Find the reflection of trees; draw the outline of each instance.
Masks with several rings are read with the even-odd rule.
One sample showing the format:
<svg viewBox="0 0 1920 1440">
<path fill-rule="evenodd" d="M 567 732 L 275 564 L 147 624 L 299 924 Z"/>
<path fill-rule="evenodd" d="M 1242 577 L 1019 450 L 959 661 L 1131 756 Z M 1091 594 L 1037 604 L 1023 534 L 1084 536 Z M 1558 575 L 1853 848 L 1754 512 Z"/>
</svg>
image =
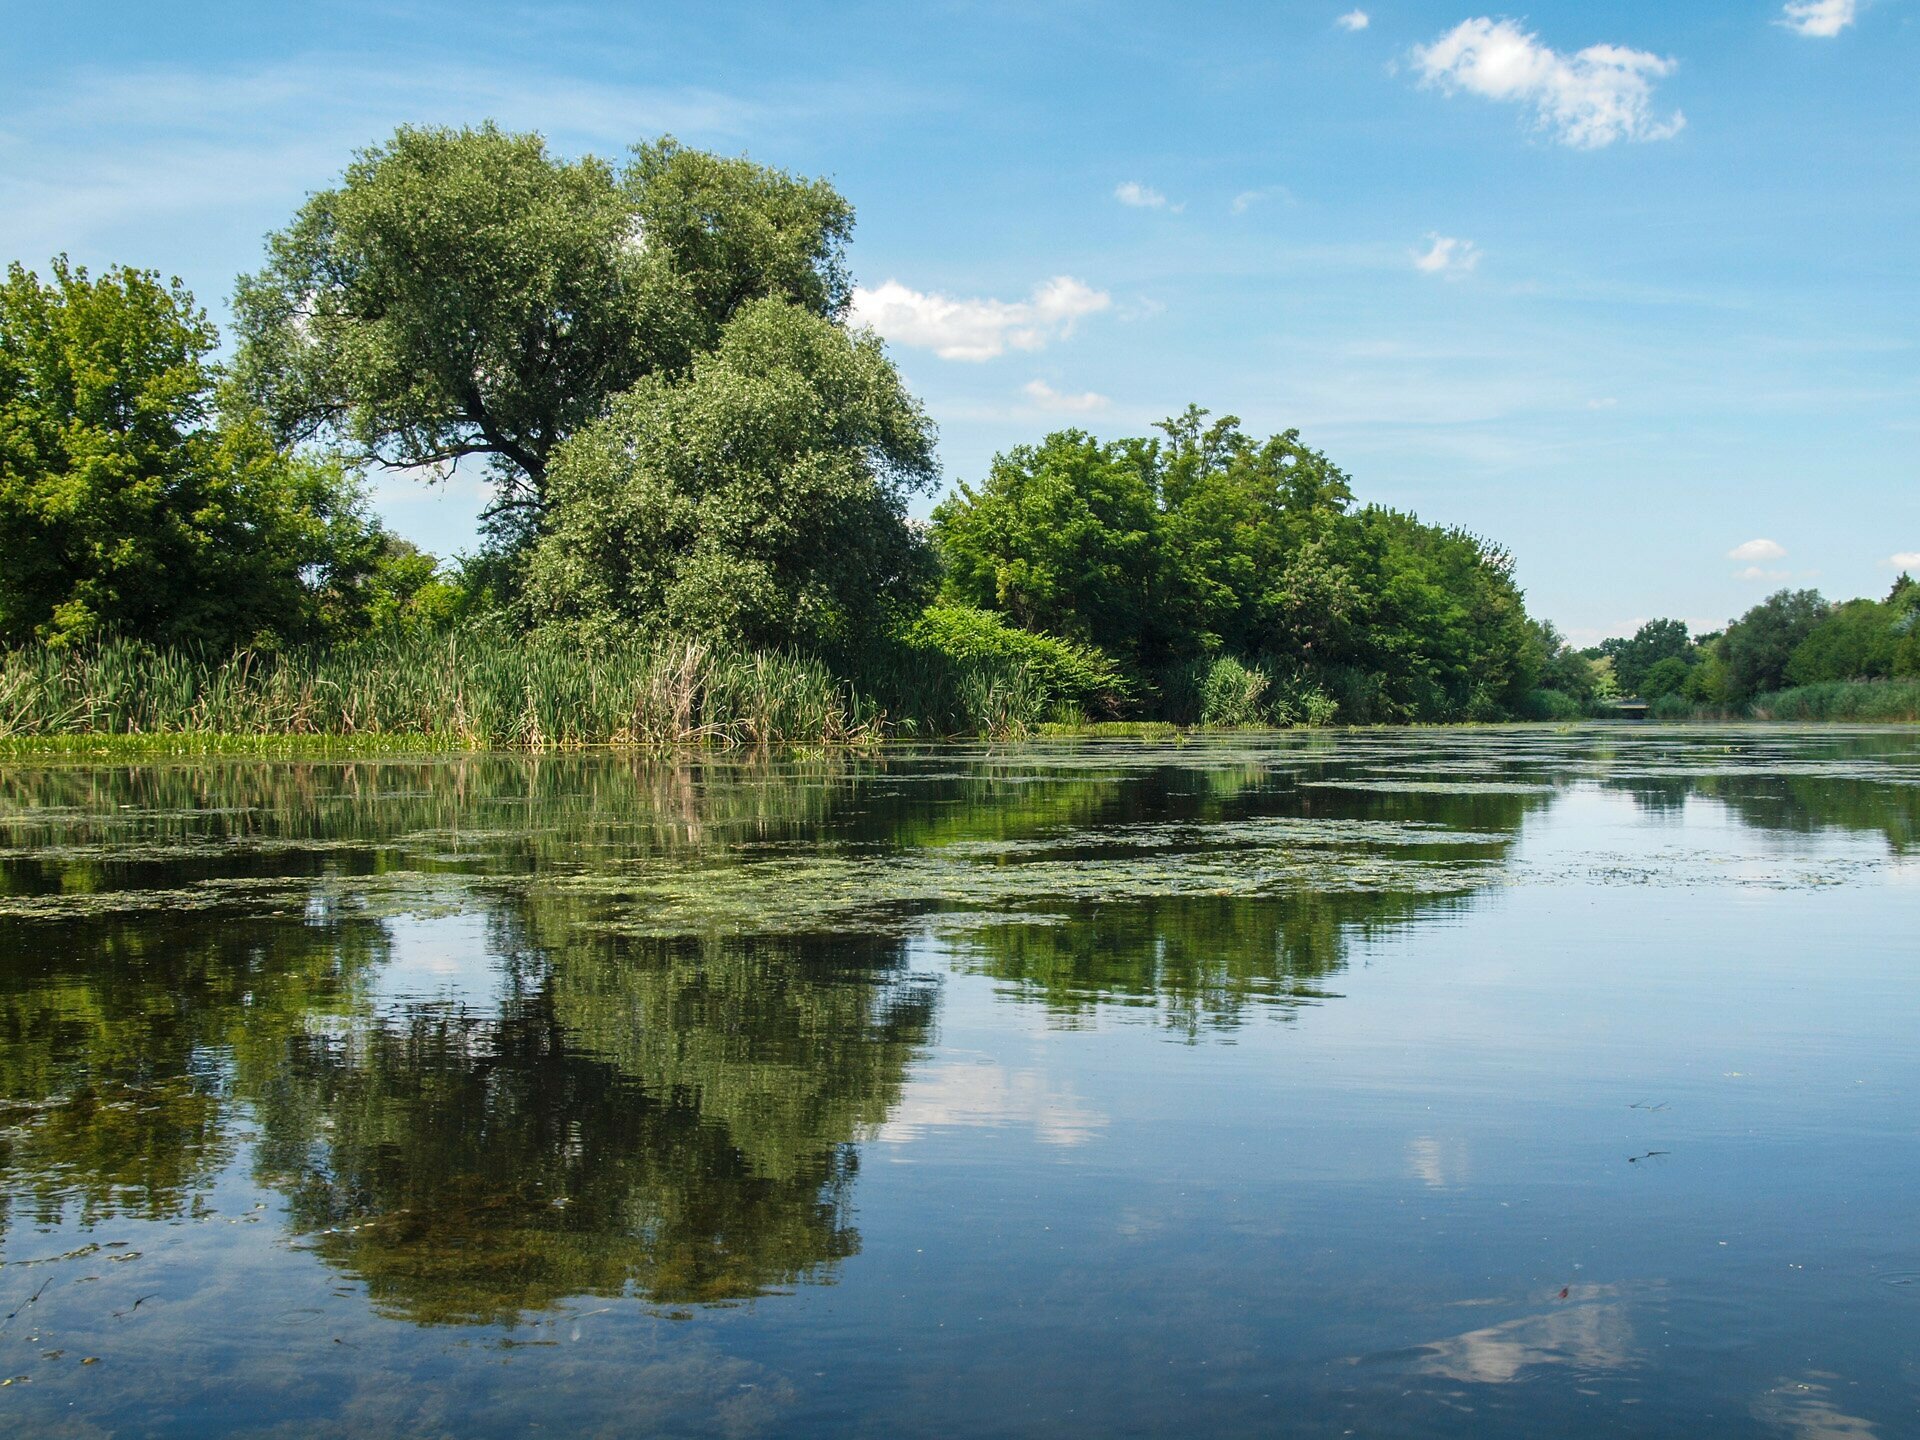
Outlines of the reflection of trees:
<svg viewBox="0 0 1920 1440">
<path fill-rule="evenodd" d="M 1640 808 L 1657 813 L 1675 813 L 1690 799 L 1709 799 L 1721 804 L 1744 825 L 1755 830 L 1809 834 L 1831 829 L 1881 835 L 1896 853 L 1905 854 L 1920 846 L 1920 786 L 1856 777 L 1809 774 L 1748 773 L 1624 777 L 1604 779 L 1605 788 L 1629 794 Z"/>
<path fill-rule="evenodd" d="M 294 1223 L 329 1260 L 363 1279 L 383 1307 L 421 1321 L 502 1320 L 568 1295 L 634 1292 L 662 1304 L 739 1299 L 818 1275 L 858 1246 L 848 1218 L 856 1131 L 885 1117 L 932 1022 L 933 991 L 901 972 L 897 942 L 764 941 L 746 945 L 572 945 L 554 956 L 550 972 L 489 1016 L 418 1006 L 295 1046 L 278 1096 L 263 1108 L 262 1166 L 292 1194 Z"/>
<path fill-rule="evenodd" d="M 1407 926 L 1423 916 L 1466 903 L 1457 897 L 1376 893 L 1303 894 L 1262 900 L 1179 897 L 1127 905 L 1079 906 L 1039 923 L 1017 919 L 970 928 L 959 944 L 964 965 L 1012 984 L 1064 1021 L 1086 1017 L 1102 1005 L 1149 1007 L 1171 1028 L 1193 1038 L 1206 1031 L 1230 1029 L 1241 1023 L 1250 1009 L 1281 1013 L 1330 995 L 1321 983 L 1345 967 L 1350 946 L 1358 940 Z"/>
<path fill-rule="evenodd" d="M 252 1066 L 279 1052 L 313 1009 L 335 1006 L 385 950 L 385 928 L 368 921 L 318 924 L 273 916 L 211 925 L 201 918 L 151 915 L 138 920 L 84 919 L 15 930 L 6 937 L 6 963 L 0 966 L 0 1197 L 47 1223 L 74 1204 L 87 1221 L 119 1213 L 155 1218 L 178 1213 L 230 1152 L 226 1054 Z"/>
</svg>

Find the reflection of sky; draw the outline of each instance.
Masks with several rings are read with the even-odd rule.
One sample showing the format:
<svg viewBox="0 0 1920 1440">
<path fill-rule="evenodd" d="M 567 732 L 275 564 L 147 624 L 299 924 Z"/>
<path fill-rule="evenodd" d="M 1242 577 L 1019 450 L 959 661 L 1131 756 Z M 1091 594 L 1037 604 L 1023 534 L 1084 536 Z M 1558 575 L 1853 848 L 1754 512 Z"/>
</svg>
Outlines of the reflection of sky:
<svg viewBox="0 0 1920 1440">
<path fill-rule="evenodd" d="M 1833 1387 L 1842 1378 L 1829 1372 L 1813 1371 L 1800 1378 L 1784 1378 L 1758 1400 L 1752 1409 L 1755 1419 L 1795 1440 L 1872 1440 L 1881 1433 L 1874 1422 L 1842 1410 L 1833 1399 Z"/>
<path fill-rule="evenodd" d="M 1623 1369 L 1633 1359 L 1633 1334 L 1624 1306 L 1615 1299 L 1612 1287 L 1585 1285 L 1571 1288 L 1567 1298 L 1549 1301 L 1549 1309 L 1490 1327 L 1470 1331 L 1422 1346 L 1414 1368 L 1420 1373 L 1473 1383 L 1504 1384 L 1518 1380 L 1535 1367 L 1557 1364 L 1594 1372 Z"/>
<path fill-rule="evenodd" d="M 913 1070 L 901 1098 L 871 1138 L 891 1146 L 904 1146 L 956 1128 L 1019 1131 L 1053 1150 L 1081 1147 L 1104 1131 L 1109 1118 L 1082 1097 L 1072 1072 L 1073 1055 L 1049 1044 L 1045 1021 L 1032 1007 L 1003 1005 L 994 986 L 974 976 L 954 975 L 943 985 L 941 1027 L 945 1043 Z M 942 942 L 925 936 L 914 942 L 910 963 L 917 970 L 946 964 Z"/>
<path fill-rule="evenodd" d="M 497 1009 L 502 963 L 488 942 L 486 916 L 466 913 L 462 915 L 421 917 L 404 915 L 387 922 L 391 943 L 391 958 L 375 970 L 369 981 L 368 997 L 378 1012 L 387 1013 L 407 1004 L 431 1003 L 485 1011 Z"/>
<path fill-rule="evenodd" d="M 1044 1144 L 1065 1148 L 1083 1144 L 1106 1124 L 1106 1117 L 1093 1110 L 1069 1089 L 1059 1087 L 1038 1069 L 1008 1069 L 984 1057 L 954 1057 L 926 1066 L 915 1075 L 898 1105 L 873 1137 L 884 1143 L 900 1144 L 919 1139 L 932 1130 L 948 1127 L 1026 1127 Z"/>
</svg>

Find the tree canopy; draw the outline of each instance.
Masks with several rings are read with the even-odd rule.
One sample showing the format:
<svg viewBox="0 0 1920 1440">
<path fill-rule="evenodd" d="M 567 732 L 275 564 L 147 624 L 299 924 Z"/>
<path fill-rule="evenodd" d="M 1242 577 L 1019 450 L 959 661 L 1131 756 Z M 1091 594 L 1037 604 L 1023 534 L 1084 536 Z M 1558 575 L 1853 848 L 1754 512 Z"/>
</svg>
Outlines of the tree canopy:
<svg viewBox="0 0 1920 1440">
<path fill-rule="evenodd" d="M 277 450 L 259 419 L 242 405 L 218 403 L 215 329 L 178 280 L 166 285 L 152 272 L 120 267 L 96 277 L 60 258 L 46 281 L 15 263 L 0 291 L 0 554 L 0 642 L 71 644 L 108 632 L 157 643 L 231 647 L 263 634 L 302 634 L 316 623 L 319 592 L 349 584 L 373 560 L 380 542 L 354 487 L 336 463 Z"/>
<path fill-rule="evenodd" d="M 535 618 L 598 633 L 667 629 L 766 645 L 836 649 L 886 627 L 924 592 L 928 562 L 904 519 L 907 496 L 932 485 L 932 430 L 873 336 L 853 333 L 784 300 L 760 299 L 743 308 L 684 380 L 652 375 L 614 402 L 612 413 L 560 447 L 551 474 L 552 515 L 530 561 L 528 596 Z"/>
<path fill-rule="evenodd" d="M 1189 684 L 1173 672 L 1230 656 L 1299 680 L 1319 693 L 1335 692 L 1351 719 L 1490 718 L 1524 709 L 1551 648 L 1527 616 L 1505 552 L 1463 531 L 1437 528 L 1377 506 L 1354 512 L 1348 478 L 1291 430 L 1256 442 L 1231 415 L 1209 423 L 1207 411 L 1192 407 L 1161 425 L 1162 437 L 1101 442 L 1071 429 L 999 456 L 981 487 L 963 486 L 933 514 L 948 600 L 999 612 L 1016 624 L 1094 645 L 1177 688 Z"/>
<path fill-rule="evenodd" d="M 593 157 L 569 161 L 552 156 L 540 136 L 505 132 L 490 123 L 475 129 L 401 128 L 388 143 L 360 152 L 338 187 L 313 195 L 289 227 L 269 237 L 267 267 L 238 283 L 234 306 L 241 340 L 236 373 L 286 444 L 317 440 L 344 447 L 351 460 L 436 475 L 463 457 L 485 457 L 498 483 L 501 511 L 523 511 L 521 533 L 545 510 L 548 466 L 555 449 L 643 378 L 683 375 L 749 302 L 773 296 L 821 317 L 841 314 L 850 293 L 842 256 L 852 212 L 830 185 L 683 148 L 671 139 L 637 147 L 621 169 Z"/>
</svg>

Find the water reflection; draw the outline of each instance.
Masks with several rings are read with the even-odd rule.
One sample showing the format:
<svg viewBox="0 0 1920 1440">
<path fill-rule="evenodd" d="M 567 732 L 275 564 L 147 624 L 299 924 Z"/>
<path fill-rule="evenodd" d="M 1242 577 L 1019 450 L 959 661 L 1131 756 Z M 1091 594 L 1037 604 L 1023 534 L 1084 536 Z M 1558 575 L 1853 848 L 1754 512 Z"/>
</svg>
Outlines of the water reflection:
<svg viewBox="0 0 1920 1440">
<path fill-rule="evenodd" d="M 1474 1384 L 1516 1395 L 1643 1375 L 1661 1359 L 1618 1287 L 1581 1286 L 1469 1327 L 1438 1279 L 1424 1309 L 1397 1311 L 1397 1270 L 1324 1281 L 1396 1225 L 1403 1244 L 1436 1227 L 1431 1257 L 1497 1233 L 1524 1244 L 1546 1221 L 1499 1232 L 1491 1215 L 1559 1140 L 1518 1151 L 1522 1123 L 1594 1132 L 1581 1182 L 1550 1198 L 1588 1197 L 1648 1139 L 1616 1135 L 1627 1099 L 1603 1093 L 1618 1068 L 1646 1073 L 1646 995 L 1611 995 L 1602 966 L 1572 981 L 1546 964 L 1598 909 L 1556 913 L 1433 1007 L 1457 1029 L 1432 1046 L 1359 967 L 1396 937 L 1442 942 L 1499 917 L 1523 886 L 1681 888 L 1711 875 L 1780 892 L 1783 873 L 1887 878 L 1920 839 L 1920 765 L 1903 739 L 1647 730 L 1308 737 L 1171 747 L 1051 746 L 660 766 L 612 756 L 0 769 L 0 1234 L 8 1308 L 32 1291 L 11 1267 L 151 1227 L 205 1234 L 242 1189 L 256 1245 L 316 1275 L 396 1352 L 395 1375 L 456 1352 L 615 1310 L 749 1329 L 884 1272 L 889 1296 L 947 1285 L 949 1320 L 1006 1368 L 1022 1358 L 1024 1307 L 1121 1335 L 1137 1369 L 1186 1342 L 1205 1353 L 1220 1302 L 1218 1369 L 1278 1364 L 1254 1313 L 1319 1373 L 1364 1350 L 1414 1392 Z M 665 1357 L 601 1356 L 595 1386 L 678 1385 L 684 1412 L 805 1429 L 812 1362 L 730 1352 L 707 1332 Z M 1838 1380 L 1769 1361 L 1727 1403 L 1782 1434 L 1856 1438 L 1876 1432 Z M 818 1343 L 862 1386 L 908 1313 L 867 1292 L 873 1310 Z M 258 1384 L 283 1310 L 258 1300 L 265 1339 L 203 1341 L 153 1320 L 156 1350 L 217 1349 L 234 1385 Z M 984 1218 L 953 1156 L 991 1152 L 1045 1160 Z M 1539 1034 L 1489 1036 L 1486 1000 L 1546 976 Z M 1684 1128 L 1732 1060 L 1713 1059 L 1685 1087 L 1666 1074 L 1661 1122 Z M 1503 1063 L 1547 1079 L 1513 1133 L 1469 1109 L 1510 1105 Z M 879 1271 L 876 1235 L 919 1257 L 951 1228 L 967 1240 L 937 1268 Z M 72 1297 L 110 1263 L 94 1252 L 48 1269 Z M 239 1284 L 203 1246 L 178 1289 Z M 1427 1069 L 1474 1065 L 1473 1044 L 1499 1055 L 1449 1096 Z M 904 1212 L 936 1195 L 947 1207 L 903 1245 Z M 1170 1307 L 1194 1333 L 1154 1330 L 1159 1300 L 1199 1277 Z M 1333 1341 L 1313 1326 L 1342 1307 L 1370 1312 Z M 1372 1023 L 1398 1036 L 1391 1060 L 1354 1038 Z M 1592 1006 L 1611 1051 L 1599 1065 L 1585 1051 Z M 1677 1161 L 1654 1173 L 1675 1186 L 1708 1184 Z M 1069 1302 L 1095 1290 L 1112 1304 L 1083 1316 Z M 1370 1098 L 1341 1090 L 1348 1072 L 1372 1075 Z M 1501 1257 L 1487 1240 L 1470 1294 Z M 947 1165 L 918 1192 L 898 1176 Z M 1869 1103 L 1851 1076 L 1835 1106 Z M 1871 1133 L 1850 1108 L 1836 1134 Z"/>
<path fill-rule="evenodd" d="M 1576 1285 L 1549 1300 L 1541 1311 L 1492 1326 L 1472 1330 L 1421 1346 L 1412 1367 L 1415 1373 L 1475 1384 L 1502 1385 L 1519 1381 L 1538 1366 L 1563 1366 L 1590 1372 L 1618 1370 L 1634 1362 L 1635 1342 L 1626 1307 L 1614 1287 Z"/>
</svg>

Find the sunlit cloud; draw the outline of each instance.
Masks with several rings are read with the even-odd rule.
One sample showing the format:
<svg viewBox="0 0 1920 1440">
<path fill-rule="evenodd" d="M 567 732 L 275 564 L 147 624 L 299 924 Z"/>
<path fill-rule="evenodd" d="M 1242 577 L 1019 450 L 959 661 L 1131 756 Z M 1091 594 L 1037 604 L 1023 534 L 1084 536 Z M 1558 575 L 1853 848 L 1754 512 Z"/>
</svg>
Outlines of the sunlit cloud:
<svg viewBox="0 0 1920 1440">
<path fill-rule="evenodd" d="M 1479 264 L 1480 252 L 1477 246 L 1471 241 L 1430 232 L 1428 238 L 1431 243 L 1425 251 L 1412 251 L 1414 266 L 1424 273 L 1457 276 L 1470 272 Z"/>
<path fill-rule="evenodd" d="M 1056 390 L 1044 380 L 1036 378 L 1023 386 L 1023 393 L 1037 406 L 1043 409 L 1071 413 L 1094 413 L 1108 408 L 1111 402 L 1108 397 L 1092 391 L 1077 393 L 1064 393 Z"/>
<path fill-rule="evenodd" d="M 1785 558 L 1788 552 L 1783 546 L 1770 539 L 1758 538 L 1742 543 L 1728 552 L 1727 558 L 1739 562 L 1754 562 L 1775 561 Z"/>
<path fill-rule="evenodd" d="M 1356 9 L 1337 17 L 1336 24 L 1351 32 L 1356 32 L 1366 29 L 1370 23 L 1370 17 L 1364 10 Z"/>
<path fill-rule="evenodd" d="M 1677 61 L 1612 43 L 1593 45 L 1570 55 L 1554 50 L 1511 20 L 1467 19 L 1430 45 L 1414 47 L 1412 60 L 1424 83 L 1452 92 L 1463 91 L 1492 100 L 1522 105 L 1531 110 L 1539 127 L 1574 148 L 1600 148 L 1619 140 L 1645 141 L 1672 138 L 1686 123 L 1678 110 L 1663 118 L 1653 110 L 1653 82 L 1674 72 Z"/>
<path fill-rule="evenodd" d="M 1070 334 L 1080 319 L 1111 307 L 1111 295 L 1064 274 L 1041 283 L 1027 300 L 1011 302 L 985 298 L 962 298 L 914 290 L 892 279 L 875 288 L 857 287 L 853 295 L 852 318 L 895 344 L 929 349 L 942 359 L 975 362 L 993 359 L 1009 349 L 1035 351 Z"/>
<path fill-rule="evenodd" d="M 1784 6 L 1783 18 L 1776 22 L 1802 36 L 1814 38 L 1833 38 L 1857 20 L 1858 0 L 1792 0 Z"/>
</svg>

